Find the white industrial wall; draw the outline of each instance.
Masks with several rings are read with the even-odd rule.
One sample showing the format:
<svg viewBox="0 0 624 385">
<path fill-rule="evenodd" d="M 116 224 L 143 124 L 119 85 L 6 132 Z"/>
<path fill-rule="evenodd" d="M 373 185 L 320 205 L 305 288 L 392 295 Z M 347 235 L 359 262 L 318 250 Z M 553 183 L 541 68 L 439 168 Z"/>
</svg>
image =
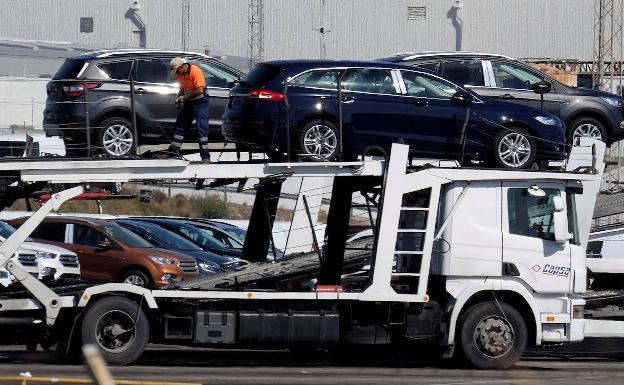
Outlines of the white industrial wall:
<svg viewBox="0 0 624 385">
<path fill-rule="evenodd" d="M 517 57 L 569 58 L 587 60 L 592 59 L 593 23 L 593 0 L 462 0 L 464 6 L 459 13 L 462 23 L 462 49 L 503 53 Z M 456 31 L 449 16 L 454 0 L 325 0 L 325 21 L 327 54 L 328 58 L 373 58 L 400 51 L 425 50 L 455 50 Z M 39 39 L 75 42 L 96 47 L 128 46 L 132 44 L 132 30 L 136 28 L 129 18 L 130 0 L 0 0 L 0 37 L 23 39 Z M 319 54 L 319 33 L 314 31 L 321 23 L 322 0 L 265 0 L 265 58 L 316 58 Z M 242 56 L 248 55 L 248 0 L 190 0 L 190 49 L 203 51 L 206 46 L 216 52 Z M 146 25 L 147 45 L 153 48 L 181 48 L 182 0 L 139 0 L 141 7 L 139 14 Z M 407 20 L 407 6 L 426 6 L 427 20 Z M 94 17 L 95 33 L 79 33 L 79 17 Z"/>
<path fill-rule="evenodd" d="M 39 130 L 42 126 L 43 114 L 47 95 L 46 92 L 46 85 L 49 79 L 0 78 L 0 129 L 8 129 L 12 126 L 20 126 L 28 128 L 32 127 Z"/>
</svg>

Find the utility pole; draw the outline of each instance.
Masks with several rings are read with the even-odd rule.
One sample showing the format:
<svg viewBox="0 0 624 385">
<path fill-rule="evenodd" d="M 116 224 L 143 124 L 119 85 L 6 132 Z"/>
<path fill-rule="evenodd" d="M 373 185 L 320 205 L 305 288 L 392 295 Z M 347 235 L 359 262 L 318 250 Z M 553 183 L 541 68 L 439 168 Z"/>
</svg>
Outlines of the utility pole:
<svg viewBox="0 0 624 385">
<path fill-rule="evenodd" d="M 326 12 L 326 0 L 321 0 L 321 8 L 319 14 L 319 28 L 313 28 L 313 30 L 319 32 L 320 36 L 319 45 L 319 59 L 326 59 L 326 45 L 325 34 L 332 31 L 325 28 Z"/>
<path fill-rule="evenodd" d="M 592 83 L 594 88 L 600 89 L 614 93 L 618 92 L 616 85 L 622 85 L 622 58 L 623 30 L 622 28 L 624 7 L 623 6 L 623 0 L 595 0 L 594 48 L 592 75 Z"/>
<path fill-rule="evenodd" d="M 249 69 L 256 63 L 263 61 L 264 51 L 264 0 L 249 0 L 248 7 L 248 31 L 249 53 Z"/>
<path fill-rule="evenodd" d="M 189 0 L 182 0 L 182 46 L 182 50 L 186 51 L 189 47 L 190 29 L 190 9 Z"/>
</svg>

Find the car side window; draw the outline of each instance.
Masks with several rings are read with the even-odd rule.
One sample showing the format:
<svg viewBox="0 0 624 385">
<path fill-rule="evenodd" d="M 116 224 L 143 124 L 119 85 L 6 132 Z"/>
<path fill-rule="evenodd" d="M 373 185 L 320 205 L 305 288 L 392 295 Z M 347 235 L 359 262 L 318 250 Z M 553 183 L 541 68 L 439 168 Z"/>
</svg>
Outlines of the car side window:
<svg viewBox="0 0 624 385">
<path fill-rule="evenodd" d="M 168 84 L 176 82 L 174 76 L 169 73 L 169 63 L 170 59 L 141 59 L 136 62 L 135 80 L 138 82 L 155 83 Z"/>
<path fill-rule="evenodd" d="M 97 65 L 100 71 L 104 73 L 108 79 L 119 80 L 128 80 L 132 66 L 132 61 L 122 61 L 124 62 L 102 63 Z"/>
<path fill-rule="evenodd" d="M 558 189 L 543 189 L 546 193 L 544 197 L 537 197 L 529 195 L 524 188 L 512 188 L 507 191 L 509 231 L 513 234 L 546 240 L 555 241 L 554 224 L 553 219 L 555 210 L 553 198 L 561 195 Z"/>
<path fill-rule="evenodd" d="M 103 241 L 107 239 L 103 234 L 96 230 L 88 226 L 83 225 L 79 224 L 74 224 L 73 229 L 73 243 L 75 244 L 92 247 L 96 247 Z"/>
<path fill-rule="evenodd" d="M 441 73 L 446 77 L 464 86 L 485 86 L 483 68 L 481 60 L 466 60 L 464 61 L 456 61 L 446 62 L 442 64 L 442 69 Z"/>
<path fill-rule="evenodd" d="M 66 224 L 62 223 L 41 223 L 36 229 L 33 236 L 38 239 L 48 240 L 48 241 L 65 243 L 65 238 Z"/>
<path fill-rule="evenodd" d="M 290 82 L 294 85 L 328 89 L 336 89 L 338 80 L 343 70 L 333 69 L 325 69 L 321 70 L 308 71 L 298 76 Z"/>
<path fill-rule="evenodd" d="M 410 71 L 402 71 L 401 72 L 408 96 L 441 99 L 450 99 L 457 91 L 457 87 L 453 84 L 445 81 L 437 77 L 428 74 Z"/>
<path fill-rule="evenodd" d="M 341 83 L 345 91 L 354 91 L 371 93 L 392 95 L 397 94 L 392 76 L 390 70 L 377 69 L 371 68 L 364 68 L 362 69 L 351 69 L 347 71 Z"/>
<path fill-rule="evenodd" d="M 502 88 L 530 90 L 534 84 L 539 82 L 543 79 L 532 71 L 514 63 L 505 61 L 492 61 L 492 67 L 497 88 Z"/>
<path fill-rule="evenodd" d="M 240 79 L 238 74 L 229 71 L 228 72 L 226 68 L 215 65 L 207 61 L 189 61 L 190 63 L 198 65 L 202 71 L 204 75 L 206 82 L 207 87 L 225 88 L 229 88 L 228 85 L 230 83 L 236 81 Z"/>
</svg>

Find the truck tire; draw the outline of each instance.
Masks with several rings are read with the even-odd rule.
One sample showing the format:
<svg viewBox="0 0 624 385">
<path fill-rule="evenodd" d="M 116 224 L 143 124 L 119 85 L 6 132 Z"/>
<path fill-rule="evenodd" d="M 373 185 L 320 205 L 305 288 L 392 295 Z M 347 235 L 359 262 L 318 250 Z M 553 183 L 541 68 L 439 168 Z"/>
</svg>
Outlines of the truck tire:
<svg viewBox="0 0 624 385">
<path fill-rule="evenodd" d="M 111 365 L 125 365 L 136 361 L 142 354 L 149 340 L 149 323 L 143 310 L 139 308 L 137 303 L 126 298 L 114 296 L 101 299 L 87 309 L 81 325 L 82 344 L 94 344 L 98 347 L 106 362 Z"/>
<path fill-rule="evenodd" d="M 526 347 L 528 335 L 526 324 L 519 312 L 511 306 L 503 302 L 484 302 L 472 306 L 463 313 L 458 322 L 458 332 L 457 337 L 459 348 L 457 352 L 463 360 L 471 366 L 481 369 L 501 370 L 510 368 L 520 359 Z"/>
</svg>

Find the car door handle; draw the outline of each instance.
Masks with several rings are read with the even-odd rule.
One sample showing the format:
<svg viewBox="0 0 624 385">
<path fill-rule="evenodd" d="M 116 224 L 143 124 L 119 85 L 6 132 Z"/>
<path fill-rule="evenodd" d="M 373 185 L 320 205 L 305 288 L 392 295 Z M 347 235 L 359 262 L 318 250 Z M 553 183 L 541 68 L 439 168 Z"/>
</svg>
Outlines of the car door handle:
<svg viewBox="0 0 624 385">
<path fill-rule="evenodd" d="M 420 100 L 418 101 L 414 101 L 410 102 L 411 105 L 419 107 L 427 106 L 428 105 L 428 101 L 424 100 Z"/>
<path fill-rule="evenodd" d="M 505 94 L 501 96 L 501 98 L 506 100 L 515 99 L 515 97 L 513 95 L 509 94 Z"/>
<path fill-rule="evenodd" d="M 356 97 L 352 96 L 342 96 L 342 102 L 345 103 L 351 103 L 355 101 L 356 99 Z"/>
<path fill-rule="evenodd" d="M 138 94 L 145 94 L 147 91 L 143 88 L 137 88 L 136 90 L 135 88 L 135 93 Z"/>
</svg>

